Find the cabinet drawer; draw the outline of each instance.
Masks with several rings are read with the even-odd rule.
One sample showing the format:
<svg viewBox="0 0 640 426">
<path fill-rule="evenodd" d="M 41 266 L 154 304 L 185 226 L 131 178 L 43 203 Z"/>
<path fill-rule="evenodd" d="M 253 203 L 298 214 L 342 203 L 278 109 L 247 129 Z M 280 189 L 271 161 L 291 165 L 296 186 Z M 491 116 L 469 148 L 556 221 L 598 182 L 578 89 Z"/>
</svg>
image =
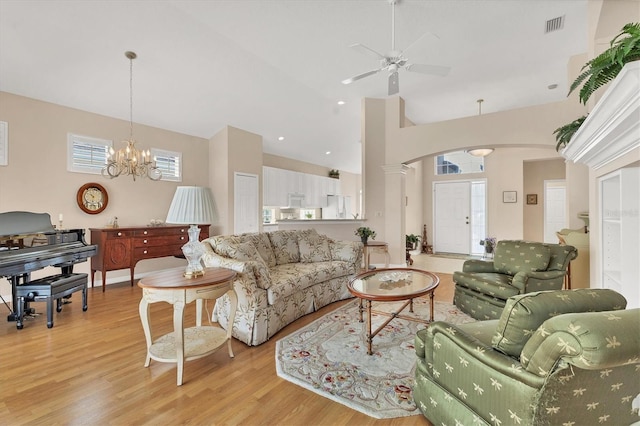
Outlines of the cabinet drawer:
<svg viewBox="0 0 640 426">
<path fill-rule="evenodd" d="M 134 248 L 145 247 L 150 247 L 172 245 L 184 245 L 188 240 L 188 236 L 184 235 L 165 235 L 167 236 L 143 237 L 135 237 L 133 240 L 133 244 Z"/>
<path fill-rule="evenodd" d="M 163 246 L 154 246 L 146 247 L 134 248 L 134 255 L 136 259 L 154 258 L 158 257 L 173 256 L 182 255 L 181 245 L 165 245 Z"/>
<path fill-rule="evenodd" d="M 112 239 L 128 238 L 132 235 L 131 231 L 121 230 L 114 229 L 113 231 L 104 232 L 105 236 L 107 240 Z"/>
<path fill-rule="evenodd" d="M 178 235 L 188 235 L 188 225 L 183 227 L 152 227 L 134 230 L 132 234 L 136 237 L 153 237 L 157 236 Z"/>
</svg>

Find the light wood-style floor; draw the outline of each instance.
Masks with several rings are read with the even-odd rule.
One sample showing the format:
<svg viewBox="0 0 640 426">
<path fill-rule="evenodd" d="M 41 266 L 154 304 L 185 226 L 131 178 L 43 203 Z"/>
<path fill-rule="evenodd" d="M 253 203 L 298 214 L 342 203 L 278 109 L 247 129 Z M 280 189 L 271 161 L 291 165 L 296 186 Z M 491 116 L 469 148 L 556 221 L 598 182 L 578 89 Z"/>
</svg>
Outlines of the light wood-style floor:
<svg viewBox="0 0 640 426">
<path fill-rule="evenodd" d="M 376 420 L 277 377 L 274 358 L 275 341 L 335 309 L 344 302 L 337 302 L 315 313 L 299 319 L 263 345 L 251 348 L 234 339 L 233 348 L 236 358 L 230 359 L 224 347 L 208 357 L 185 363 L 184 386 L 176 387 L 176 365 L 152 361 L 150 368 L 144 368 L 146 345 L 138 313 L 141 290 L 124 283 L 108 286 L 105 294 L 97 287 L 88 291 L 88 312 L 82 312 L 80 294 L 76 293 L 60 313 L 54 313 L 54 328 L 47 329 L 44 303 L 32 304 L 42 315 L 26 322 L 24 329 L 17 331 L 13 322 L 0 321 L 0 425 L 40 424 L 119 425 L 175 425 L 179 424 L 220 425 L 430 425 L 422 415 L 389 420 Z M 156 336 L 172 331 L 172 307 L 164 302 L 151 305 L 152 325 Z M 453 290 L 450 276 L 440 274 L 442 284 L 436 291 L 436 300 L 452 301 Z M 428 256 L 414 256 L 414 267 L 428 269 Z M 194 324 L 194 305 L 190 305 L 185 311 L 185 324 Z"/>
</svg>

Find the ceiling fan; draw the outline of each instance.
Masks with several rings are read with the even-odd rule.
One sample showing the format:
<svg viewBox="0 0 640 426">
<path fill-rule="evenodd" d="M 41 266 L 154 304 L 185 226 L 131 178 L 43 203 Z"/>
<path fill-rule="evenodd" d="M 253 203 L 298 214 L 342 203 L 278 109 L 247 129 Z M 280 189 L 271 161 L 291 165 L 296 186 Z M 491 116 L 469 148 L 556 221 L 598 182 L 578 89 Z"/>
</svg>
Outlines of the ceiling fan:
<svg viewBox="0 0 640 426">
<path fill-rule="evenodd" d="M 445 76 L 450 72 L 450 67 L 446 66 L 431 65 L 410 63 L 403 55 L 408 49 L 422 39 L 426 34 L 421 37 L 403 51 L 395 49 L 395 5 L 400 0 L 387 0 L 392 7 L 392 37 L 391 50 L 386 56 L 358 42 L 349 47 L 361 53 L 374 58 L 380 60 L 380 67 L 376 69 L 351 77 L 342 81 L 342 84 L 349 84 L 382 71 L 389 71 L 388 86 L 388 95 L 393 95 L 399 93 L 399 81 L 398 70 L 403 68 L 408 71 L 431 75 Z"/>
</svg>

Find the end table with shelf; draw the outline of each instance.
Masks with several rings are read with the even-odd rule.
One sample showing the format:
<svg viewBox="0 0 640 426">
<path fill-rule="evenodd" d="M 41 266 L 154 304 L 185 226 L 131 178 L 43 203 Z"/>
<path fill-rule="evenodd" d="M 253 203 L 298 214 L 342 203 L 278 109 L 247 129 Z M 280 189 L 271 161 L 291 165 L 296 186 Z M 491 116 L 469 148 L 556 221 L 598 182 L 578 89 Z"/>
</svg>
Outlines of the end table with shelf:
<svg viewBox="0 0 640 426">
<path fill-rule="evenodd" d="M 184 267 L 179 267 L 143 277 L 138 283 L 143 292 L 139 307 L 139 312 L 147 344 L 147 353 L 144 366 L 149 367 L 151 359 L 161 362 L 175 362 L 177 366 L 177 386 L 183 385 L 184 362 L 200 358 L 212 353 L 227 343 L 230 358 L 234 357 L 231 345 L 231 332 L 237 306 L 237 297 L 232 284 L 237 273 L 228 269 L 220 268 L 206 268 L 204 276 L 190 279 L 183 277 Z M 215 300 L 225 294 L 229 296 L 231 303 L 231 313 L 228 330 L 217 327 L 202 325 L 202 307 L 204 299 Z M 174 331 L 154 340 L 150 320 L 149 304 L 163 302 L 173 304 L 173 317 Z M 184 306 L 196 300 L 196 326 L 184 329 Z"/>
</svg>

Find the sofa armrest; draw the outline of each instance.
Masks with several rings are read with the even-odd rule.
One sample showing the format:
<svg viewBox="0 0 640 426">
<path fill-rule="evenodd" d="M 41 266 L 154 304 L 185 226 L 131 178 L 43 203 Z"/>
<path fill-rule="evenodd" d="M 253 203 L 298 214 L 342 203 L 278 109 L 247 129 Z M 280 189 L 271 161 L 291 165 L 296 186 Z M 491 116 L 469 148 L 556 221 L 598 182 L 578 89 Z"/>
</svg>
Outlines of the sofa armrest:
<svg viewBox="0 0 640 426">
<path fill-rule="evenodd" d="M 480 368 L 484 371 L 489 370 L 495 371 L 507 377 L 535 388 L 541 387 L 544 380 L 529 372 L 524 370 L 518 361 L 495 350 L 489 345 L 466 333 L 455 325 L 444 322 L 437 321 L 430 324 L 426 330 L 417 332 L 416 340 L 416 352 L 421 361 L 426 363 L 432 375 L 436 377 L 438 373 L 432 369 L 442 369 L 437 366 L 444 362 L 461 363 L 464 355 L 464 361 L 470 363 L 469 367 Z M 447 346 L 454 347 L 455 358 L 445 357 L 440 360 L 436 359 L 436 351 L 440 350 L 446 341 Z M 443 382 L 435 377 L 436 382 Z"/>
<path fill-rule="evenodd" d="M 511 285 L 519 289 L 521 294 L 537 291 L 558 289 L 561 289 L 564 277 L 566 273 L 563 271 L 553 270 L 555 271 L 522 272 L 519 272 L 514 275 Z M 559 288 L 548 288 L 548 286 L 541 288 L 540 283 L 555 284 L 560 284 Z"/>
<path fill-rule="evenodd" d="M 521 360 L 527 371 L 543 377 L 553 372 L 555 367 L 565 362 L 583 369 L 596 370 L 627 364 L 640 364 L 640 309 L 564 314 L 552 318 L 544 322 L 523 348 L 521 356 Z"/>
<path fill-rule="evenodd" d="M 471 260 L 466 260 L 463 264 L 463 272 L 482 273 L 492 273 L 496 272 L 494 268 L 494 264 L 493 261 L 486 261 L 474 259 L 469 259 Z"/>
</svg>

